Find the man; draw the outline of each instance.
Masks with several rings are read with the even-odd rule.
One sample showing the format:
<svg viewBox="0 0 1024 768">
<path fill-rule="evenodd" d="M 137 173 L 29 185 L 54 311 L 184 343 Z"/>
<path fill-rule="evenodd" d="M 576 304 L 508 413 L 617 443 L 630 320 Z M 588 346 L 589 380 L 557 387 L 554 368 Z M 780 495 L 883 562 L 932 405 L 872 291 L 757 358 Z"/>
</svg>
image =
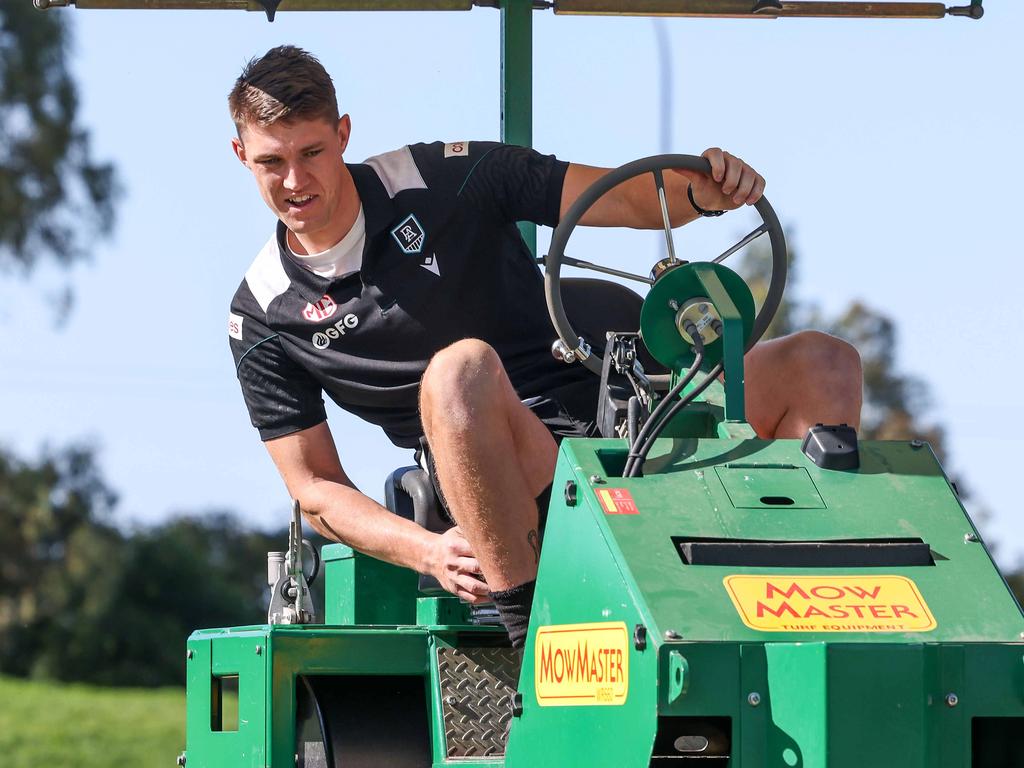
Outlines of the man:
<svg viewBox="0 0 1024 768">
<path fill-rule="evenodd" d="M 253 173 L 264 201 L 279 219 L 276 232 L 250 267 L 232 302 L 228 333 L 249 412 L 288 488 L 319 532 L 376 557 L 434 575 L 448 591 L 474 604 L 493 598 L 516 646 L 525 636 L 547 504 L 559 436 L 592 434 L 597 380 L 581 366 L 555 362 L 549 351 L 553 339 L 538 273 L 514 223 L 523 219 L 552 227 L 583 190 L 607 170 L 565 163 L 523 148 L 481 142 L 412 145 L 353 166 L 342 162 L 352 126 L 348 115 L 339 116 L 332 80 L 315 57 L 285 45 L 248 64 L 229 95 L 236 157 Z M 805 333 L 759 345 L 747 355 L 747 410 L 752 425 L 764 437 L 801 437 L 814 422 L 858 424 L 861 398 L 860 360 L 851 346 L 823 334 Z M 323 410 L 322 391 L 341 407 L 382 427 L 396 445 L 415 448 L 425 436 L 445 504 L 458 526 L 438 536 L 396 516 L 356 490 L 343 469 Z M 759 200 L 765 182 L 748 164 L 714 148 L 705 152 L 714 174 L 679 173 L 665 175 L 673 225 L 684 224 L 711 210 L 729 210 Z M 650 178 L 642 177 L 616 187 L 582 218 L 585 225 L 660 228 L 662 215 Z"/>
</svg>

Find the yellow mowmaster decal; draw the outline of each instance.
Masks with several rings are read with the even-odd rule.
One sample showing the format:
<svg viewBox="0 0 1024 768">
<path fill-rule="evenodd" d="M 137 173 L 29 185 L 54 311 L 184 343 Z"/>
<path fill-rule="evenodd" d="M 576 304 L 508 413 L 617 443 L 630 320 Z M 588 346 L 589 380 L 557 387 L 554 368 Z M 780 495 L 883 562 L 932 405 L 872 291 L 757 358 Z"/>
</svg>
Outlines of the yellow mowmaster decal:
<svg viewBox="0 0 1024 768">
<path fill-rule="evenodd" d="M 761 631 L 792 632 L 925 632 L 936 628 L 936 623 L 914 581 L 901 576 L 824 576 L 820 577 L 745 575 L 725 576 L 724 585 L 745 626 Z"/>
<path fill-rule="evenodd" d="M 628 664 L 629 638 L 625 623 L 621 622 L 545 626 L 538 628 L 535 645 L 535 688 L 538 704 L 543 706 L 623 705 L 628 694 Z"/>
</svg>

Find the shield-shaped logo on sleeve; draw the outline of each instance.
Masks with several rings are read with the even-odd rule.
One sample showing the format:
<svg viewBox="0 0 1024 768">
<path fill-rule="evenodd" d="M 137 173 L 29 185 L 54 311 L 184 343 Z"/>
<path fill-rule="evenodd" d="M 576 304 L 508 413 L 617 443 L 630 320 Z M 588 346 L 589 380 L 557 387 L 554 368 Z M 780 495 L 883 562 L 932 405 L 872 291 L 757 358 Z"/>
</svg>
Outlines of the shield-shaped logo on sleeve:
<svg viewBox="0 0 1024 768">
<path fill-rule="evenodd" d="M 390 232 L 404 253 L 409 254 L 420 254 L 423 248 L 425 235 L 423 227 L 414 215 L 410 214 Z"/>
</svg>

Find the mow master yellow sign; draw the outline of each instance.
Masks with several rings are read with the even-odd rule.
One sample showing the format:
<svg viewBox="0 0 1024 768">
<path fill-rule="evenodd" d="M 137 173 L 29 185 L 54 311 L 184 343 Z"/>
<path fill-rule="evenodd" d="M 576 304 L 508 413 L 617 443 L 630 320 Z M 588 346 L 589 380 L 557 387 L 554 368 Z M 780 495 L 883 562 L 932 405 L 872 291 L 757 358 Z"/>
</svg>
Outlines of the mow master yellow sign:
<svg viewBox="0 0 1024 768">
<path fill-rule="evenodd" d="M 745 625 L 759 631 L 796 632 L 923 632 L 935 629 L 936 622 L 914 582 L 902 576 L 832 576 L 810 577 L 797 576 L 731 575 L 724 578 L 725 588 Z"/>
<path fill-rule="evenodd" d="M 628 695 L 629 661 L 629 634 L 624 622 L 541 626 L 537 631 L 535 647 L 535 688 L 538 704 L 542 706 L 570 706 L 623 705 Z"/>
</svg>

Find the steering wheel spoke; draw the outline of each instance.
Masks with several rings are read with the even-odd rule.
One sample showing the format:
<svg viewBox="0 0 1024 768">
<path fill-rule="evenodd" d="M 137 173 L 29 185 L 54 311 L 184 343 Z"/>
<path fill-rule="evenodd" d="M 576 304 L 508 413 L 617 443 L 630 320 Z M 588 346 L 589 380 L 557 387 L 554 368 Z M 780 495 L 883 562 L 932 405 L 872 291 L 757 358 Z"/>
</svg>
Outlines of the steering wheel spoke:
<svg viewBox="0 0 1024 768">
<path fill-rule="evenodd" d="M 678 263 L 675 251 L 673 234 L 672 229 L 664 183 L 663 173 L 661 168 L 655 168 L 652 172 L 657 190 L 662 216 L 669 262 L 672 266 Z"/>
<path fill-rule="evenodd" d="M 600 265 L 584 260 L 574 258 L 567 255 L 563 254 L 561 258 L 561 263 L 565 265 L 598 272 L 623 278 L 643 283 L 648 285 L 652 285 L 654 281 L 652 278 Z"/>
<path fill-rule="evenodd" d="M 767 223 L 762 223 L 760 226 L 753 230 L 721 254 L 712 260 L 712 263 L 720 263 L 755 240 L 769 231 Z"/>
</svg>

